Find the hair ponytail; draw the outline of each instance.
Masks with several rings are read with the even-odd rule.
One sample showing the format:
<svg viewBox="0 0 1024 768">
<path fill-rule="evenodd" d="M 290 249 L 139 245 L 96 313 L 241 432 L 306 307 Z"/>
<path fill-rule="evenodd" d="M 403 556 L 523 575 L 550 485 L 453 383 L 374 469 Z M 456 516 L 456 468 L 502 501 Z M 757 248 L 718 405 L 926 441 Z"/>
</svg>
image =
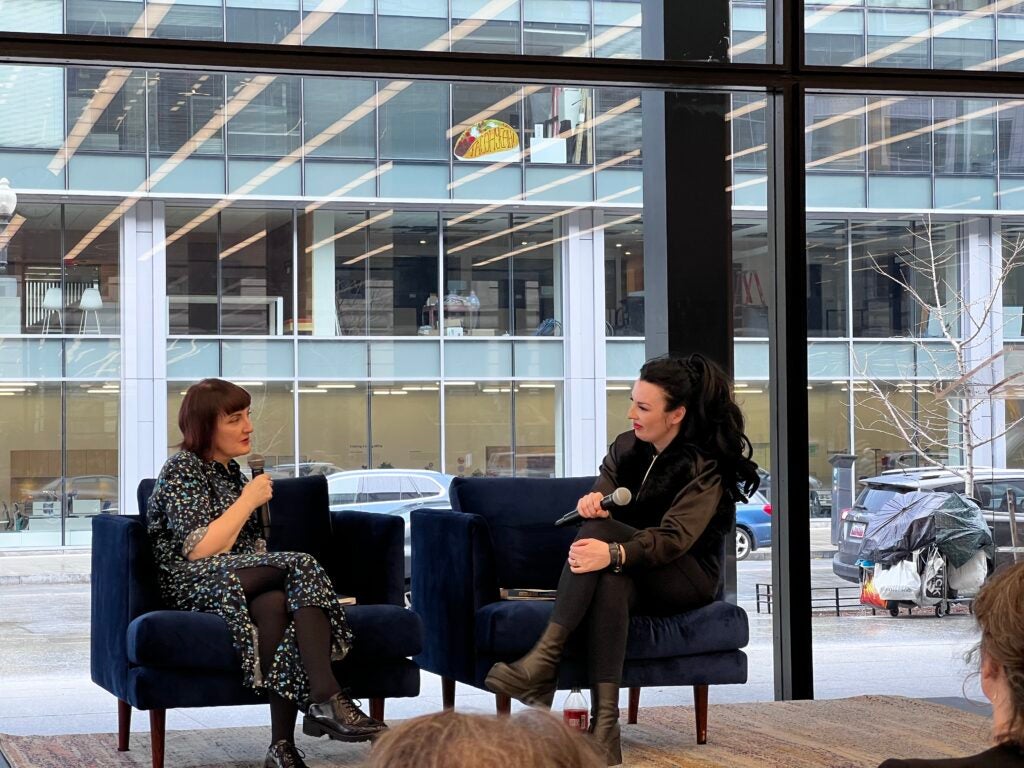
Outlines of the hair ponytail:
<svg viewBox="0 0 1024 768">
<path fill-rule="evenodd" d="M 666 410 L 673 410 L 683 405 L 687 411 L 679 433 L 684 440 L 695 445 L 704 453 L 718 462 L 726 489 L 735 501 L 745 501 L 758 487 L 760 479 L 756 471 L 758 466 L 752 460 L 752 446 L 744 431 L 744 418 L 732 395 L 730 380 L 721 367 L 701 354 L 695 353 L 683 358 L 662 357 L 649 360 L 641 369 L 639 379 L 660 387 L 666 393 Z"/>
</svg>

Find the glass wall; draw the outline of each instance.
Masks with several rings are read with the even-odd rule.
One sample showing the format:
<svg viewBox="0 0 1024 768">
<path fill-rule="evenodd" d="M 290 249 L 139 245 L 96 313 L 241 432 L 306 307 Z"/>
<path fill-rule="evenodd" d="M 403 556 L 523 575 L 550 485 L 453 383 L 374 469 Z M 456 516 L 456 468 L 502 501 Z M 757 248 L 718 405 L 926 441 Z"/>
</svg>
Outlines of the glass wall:
<svg viewBox="0 0 1024 768">
<path fill-rule="evenodd" d="M 616 58 L 641 58 L 642 1 L 638 0 L 406 0 L 285 0 L 268 5 L 258 0 L 198 0 L 172 3 L 165 0 L 67 0 L 64 14 L 59 3 L 35 0 L 24 11 L 5 16 L 2 29 L 13 31 L 39 31 L 87 35 L 102 35 L 276 44 L 380 48 L 529 55 Z M 754 3 L 719 4 L 704 10 L 703 26 L 725 30 L 725 39 L 734 38 L 730 48 L 715 38 L 718 61 L 763 62 L 767 55 L 765 5 Z M 659 51 L 644 51 L 645 58 L 662 58 Z"/>
</svg>

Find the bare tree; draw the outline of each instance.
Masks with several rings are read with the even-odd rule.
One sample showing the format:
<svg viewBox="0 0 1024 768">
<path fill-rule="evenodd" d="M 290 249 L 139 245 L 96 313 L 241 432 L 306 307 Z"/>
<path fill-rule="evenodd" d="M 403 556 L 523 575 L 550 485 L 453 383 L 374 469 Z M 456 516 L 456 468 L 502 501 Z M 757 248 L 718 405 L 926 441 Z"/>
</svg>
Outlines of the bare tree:
<svg viewBox="0 0 1024 768">
<path fill-rule="evenodd" d="M 1002 377 L 1002 348 L 993 351 L 992 345 L 1003 335 L 1002 295 L 1005 283 L 1024 258 L 1024 237 L 1003 238 L 993 250 L 988 266 L 991 281 L 984 295 L 969 297 L 963 287 L 957 241 L 936 243 L 930 216 L 920 228 L 908 226 L 914 245 L 899 251 L 895 266 L 881 263 L 879 255 L 869 253 L 869 268 L 891 282 L 911 300 L 930 336 L 915 335 L 910 339 L 917 354 L 912 370 L 900 371 L 898 377 L 881 377 L 869 374 L 876 353 L 868 352 L 853 363 L 866 391 L 874 393 L 873 402 L 859 404 L 855 411 L 858 427 L 902 440 L 923 464 L 946 469 L 964 479 L 966 495 L 973 495 L 977 451 L 1005 436 L 1024 419 L 1018 419 L 998 429 L 978 429 L 978 425 L 994 398 L 1004 397 L 1008 384 L 1022 374 Z M 933 387 L 911 380 L 924 365 L 939 378 Z M 949 462 L 956 453 L 962 455 L 962 462 Z"/>
</svg>

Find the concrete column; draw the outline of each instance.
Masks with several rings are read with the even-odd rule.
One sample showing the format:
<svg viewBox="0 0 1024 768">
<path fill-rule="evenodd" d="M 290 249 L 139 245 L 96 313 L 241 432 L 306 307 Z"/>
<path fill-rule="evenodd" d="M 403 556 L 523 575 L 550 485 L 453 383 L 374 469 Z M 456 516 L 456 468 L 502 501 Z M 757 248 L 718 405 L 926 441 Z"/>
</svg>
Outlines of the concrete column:
<svg viewBox="0 0 1024 768">
<path fill-rule="evenodd" d="M 338 325 L 335 286 L 335 255 L 334 240 L 314 248 L 312 255 L 312 298 L 313 336 L 335 336 L 338 332 Z M 319 210 L 312 213 L 312 240 L 314 244 L 321 243 L 334 235 L 334 216 L 332 212 Z"/>
<path fill-rule="evenodd" d="M 967 351 L 967 366 L 970 371 L 1003 349 L 1002 287 L 998 283 L 1002 260 L 1000 220 L 988 217 L 971 217 L 963 223 L 964 261 L 962 265 L 963 289 L 966 306 L 974 324 L 983 322 L 985 309 L 989 301 L 993 299 L 992 310 L 985 328 Z M 987 398 L 975 410 L 970 427 L 975 442 L 988 439 L 994 434 L 999 434 L 1005 429 L 1005 400 L 997 398 Z M 975 464 L 979 466 L 1005 467 L 1006 458 L 1005 438 L 1001 438 L 982 446 L 975 452 Z M 1004 378 L 1004 362 L 1002 358 L 983 368 L 975 378 L 975 383 L 991 386 Z M 950 435 L 951 441 L 957 436 Z"/>
<path fill-rule="evenodd" d="M 135 513 L 136 488 L 141 479 L 156 476 L 166 457 L 167 443 L 166 344 L 167 330 L 166 289 L 166 262 L 164 246 L 164 204 L 141 200 L 121 220 L 121 280 L 120 299 L 122 322 L 121 347 L 120 465 L 121 513 Z"/>
<path fill-rule="evenodd" d="M 569 238 L 563 245 L 563 284 L 573 288 L 563 292 L 565 328 L 564 365 L 565 381 L 563 398 L 565 474 L 569 476 L 594 475 L 606 449 L 604 303 L 603 230 L 580 233 L 601 224 L 602 212 L 585 210 L 563 217 Z"/>
</svg>

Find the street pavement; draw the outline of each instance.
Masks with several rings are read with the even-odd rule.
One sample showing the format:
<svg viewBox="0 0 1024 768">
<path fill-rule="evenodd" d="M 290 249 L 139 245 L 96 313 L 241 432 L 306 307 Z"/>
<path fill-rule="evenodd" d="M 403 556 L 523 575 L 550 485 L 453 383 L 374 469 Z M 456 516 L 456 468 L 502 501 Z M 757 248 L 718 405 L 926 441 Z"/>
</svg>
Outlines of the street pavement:
<svg viewBox="0 0 1024 768">
<path fill-rule="evenodd" d="M 116 701 L 89 680 L 89 583 L 46 583 L 30 581 L 0 584 L 0 705 L 0 732 L 16 734 L 88 732 L 116 731 Z M 962 656 L 976 641 L 973 619 L 959 605 L 952 615 L 939 619 L 929 611 L 896 618 L 859 609 L 838 617 L 819 612 L 813 617 L 815 686 L 816 698 L 832 698 L 868 694 L 896 694 L 922 698 L 962 699 L 965 693 L 981 701 L 975 677 L 965 686 L 969 671 Z M 755 611 L 754 584 L 771 582 L 771 561 L 749 560 L 737 564 L 737 598 L 750 619 L 749 682 L 741 686 L 714 686 L 711 692 L 712 704 L 773 700 L 772 615 Z M 167 728 L 182 729 L 268 724 L 266 706 L 176 710 L 167 714 Z M 387 718 L 401 718 L 437 711 L 442 707 L 439 677 L 422 673 L 422 694 L 415 699 L 387 701 Z M 690 704 L 693 698 L 689 688 L 644 689 L 643 706 Z M 461 710 L 493 711 L 492 695 L 459 685 L 457 703 Z M 809 559 L 813 586 L 850 586 L 833 576 L 829 559 Z M 149 718 L 135 716 L 132 729 L 146 731 Z M 10 558 L 0 556 L 0 575 L 5 564 L 11 576 Z"/>
</svg>

